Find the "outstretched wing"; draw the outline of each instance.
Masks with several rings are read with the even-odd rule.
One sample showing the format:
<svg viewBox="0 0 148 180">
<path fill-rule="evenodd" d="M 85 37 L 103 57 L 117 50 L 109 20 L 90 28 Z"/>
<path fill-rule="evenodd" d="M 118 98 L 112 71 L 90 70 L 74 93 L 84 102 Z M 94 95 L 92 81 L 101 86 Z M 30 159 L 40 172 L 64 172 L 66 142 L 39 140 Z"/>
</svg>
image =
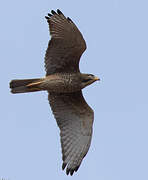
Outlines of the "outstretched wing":
<svg viewBox="0 0 148 180">
<path fill-rule="evenodd" d="M 70 93 L 63 94 L 49 93 L 49 102 L 51 106 L 51 108 L 56 119 L 58 125 L 60 129 L 61 142 L 63 158 L 63 163 L 62 167 L 63 169 L 67 166 L 66 170 L 67 176 L 70 172 L 71 176 L 75 171 L 77 171 L 83 159 L 87 153 L 90 146 L 92 134 L 92 128 L 94 116 L 93 110 L 89 107 L 84 98 L 81 91 L 78 92 Z"/>
<path fill-rule="evenodd" d="M 82 54 L 85 50 L 86 49 L 86 45 L 85 40 L 84 40 L 82 35 L 76 26 L 72 21 L 70 18 L 66 18 L 60 10 L 57 10 L 57 14 L 56 12 L 52 10 L 51 13 L 53 14 L 48 14 L 48 16 L 46 16 L 47 22 L 48 22 L 51 36 L 51 40 L 49 42 L 45 57 L 45 63 L 46 75 L 49 75 L 54 73 L 65 72 L 79 72 L 79 61 Z"/>
</svg>

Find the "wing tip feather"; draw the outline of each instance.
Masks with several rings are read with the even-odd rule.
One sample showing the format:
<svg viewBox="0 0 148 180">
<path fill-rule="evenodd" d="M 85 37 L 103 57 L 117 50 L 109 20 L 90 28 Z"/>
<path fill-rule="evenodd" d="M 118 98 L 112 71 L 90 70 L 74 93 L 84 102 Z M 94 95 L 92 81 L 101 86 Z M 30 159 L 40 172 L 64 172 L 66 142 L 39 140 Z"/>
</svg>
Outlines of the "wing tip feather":
<svg viewBox="0 0 148 180">
<path fill-rule="evenodd" d="M 66 170 L 66 174 L 69 175 L 70 173 L 71 177 L 75 171 L 76 173 L 79 168 L 81 166 L 79 165 L 74 168 L 67 168 Z M 63 163 L 62 166 L 62 170 L 64 170 L 67 165 L 67 163 Z"/>
<path fill-rule="evenodd" d="M 53 15 L 58 14 L 53 10 L 51 10 L 51 12 Z"/>
<path fill-rule="evenodd" d="M 73 21 L 68 17 L 67 16 L 67 20 L 71 22 Z"/>
<path fill-rule="evenodd" d="M 49 15 L 44 17 L 48 20 L 53 16 L 56 15 L 63 15 L 64 17 L 64 14 L 60 11 L 62 10 L 57 9 L 57 12 L 53 10 L 51 10 L 51 13 L 46 14 Z"/>
<path fill-rule="evenodd" d="M 63 163 L 62 166 L 62 170 L 64 170 L 67 164 L 68 163 Z"/>
<path fill-rule="evenodd" d="M 60 16 L 62 13 L 62 15 L 64 14 L 60 11 L 62 10 L 57 9 L 57 12 Z"/>
</svg>

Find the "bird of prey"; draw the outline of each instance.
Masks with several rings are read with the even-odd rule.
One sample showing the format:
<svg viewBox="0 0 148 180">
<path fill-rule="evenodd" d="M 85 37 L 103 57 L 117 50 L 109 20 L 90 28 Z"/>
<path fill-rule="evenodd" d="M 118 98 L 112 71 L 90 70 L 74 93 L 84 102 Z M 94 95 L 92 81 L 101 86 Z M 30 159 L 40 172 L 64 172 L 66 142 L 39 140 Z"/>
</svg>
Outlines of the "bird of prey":
<svg viewBox="0 0 148 180">
<path fill-rule="evenodd" d="M 80 72 L 79 67 L 79 61 L 82 54 L 86 48 L 86 44 L 84 39 L 82 35 L 76 26 L 70 18 L 66 18 L 62 12 L 58 9 L 56 13 L 53 9 L 49 15 L 45 17 L 49 25 L 51 39 L 49 42 L 45 57 L 45 64 L 46 76 L 42 78 L 34 79 L 25 79 L 21 80 L 17 79 L 10 82 L 11 93 L 25 93 L 39 91 L 48 91 L 48 96 L 49 102 L 58 126 L 60 128 L 60 132 L 62 152 L 63 156 L 62 155 L 63 162 L 62 169 L 64 170 L 66 166 L 66 174 L 73 175 L 74 171 L 77 171 L 83 159 L 87 153 L 89 149 L 91 141 L 92 135 L 92 129 L 94 117 L 94 112 L 86 102 L 84 98 L 82 93 L 82 89 L 96 81 L 100 79 L 92 74 L 85 74 Z"/>
</svg>

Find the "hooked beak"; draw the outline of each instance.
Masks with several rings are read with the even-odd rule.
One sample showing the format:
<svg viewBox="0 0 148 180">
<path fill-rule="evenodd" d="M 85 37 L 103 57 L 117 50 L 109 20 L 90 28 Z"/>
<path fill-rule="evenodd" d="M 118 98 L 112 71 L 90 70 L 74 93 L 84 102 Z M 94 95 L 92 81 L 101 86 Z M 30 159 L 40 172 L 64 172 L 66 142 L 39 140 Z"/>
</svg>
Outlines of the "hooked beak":
<svg viewBox="0 0 148 180">
<path fill-rule="evenodd" d="M 96 75 L 94 78 L 95 81 L 100 81 L 100 77 L 99 79 Z"/>
</svg>

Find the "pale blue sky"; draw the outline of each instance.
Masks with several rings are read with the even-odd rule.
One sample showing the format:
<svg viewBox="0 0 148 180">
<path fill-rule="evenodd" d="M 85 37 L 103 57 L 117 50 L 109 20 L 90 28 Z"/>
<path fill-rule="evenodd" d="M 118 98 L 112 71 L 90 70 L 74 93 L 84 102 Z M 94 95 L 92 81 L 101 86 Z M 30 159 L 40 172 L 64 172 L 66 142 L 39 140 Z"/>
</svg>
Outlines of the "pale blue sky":
<svg viewBox="0 0 148 180">
<path fill-rule="evenodd" d="M 148 180 L 148 65 L 148 0 L 104 0 L 80 1 L 56 0 L 52 1 L 48 0 L 24 0 L 26 1 L 15 0 L 11 1 L 6 0 L 1 2 L 0 11 L 0 47 L 1 51 L 0 55 L 1 63 L 1 99 L 0 104 L 1 108 L 0 119 L 0 178 L 5 178 L 11 180 L 43 180 L 56 179 L 65 180 L 69 178 L 80 180 L 84 179 L 88 180 L 92 179 L 99 180 Z M 87 50 L 84 54 L 81 59 L 80 67 L 82 72 L 92 73 L 100 77 L 101 81 L 95 83 L 84 90 L 85 98 L 95 111 L 94 132 L 91 147 L 78 172 L 72 177 L 67 177 L 61 169 L 62 164 L 59 131 L 48 104 L 47 93 L 43 92 L 14 95 L 10 94 L 8 84 L 11 79 L 40 77 L 45 75 L 44 66 L 44 56 L 49 38 L 48 26 L 44 16 L 52 9 L 58 8 L 61 10 L 74 21 L 81 31 L 87 43 Z"/>
</svg>

